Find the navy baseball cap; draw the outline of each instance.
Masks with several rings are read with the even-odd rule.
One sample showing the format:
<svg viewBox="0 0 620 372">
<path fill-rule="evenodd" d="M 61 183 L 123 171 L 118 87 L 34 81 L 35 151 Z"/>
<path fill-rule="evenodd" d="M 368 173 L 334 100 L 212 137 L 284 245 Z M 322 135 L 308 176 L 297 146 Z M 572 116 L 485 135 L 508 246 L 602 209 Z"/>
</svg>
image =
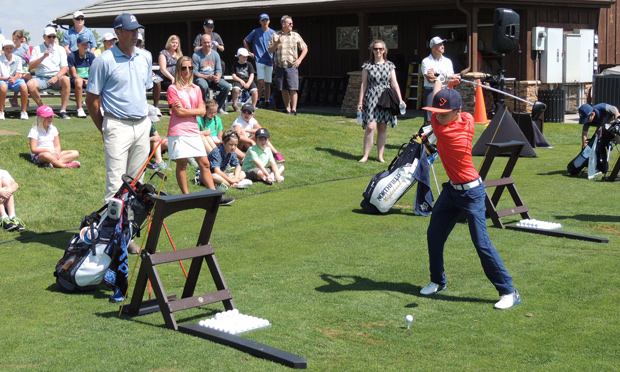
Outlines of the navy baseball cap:
<svg viewBox="0 0 620 372">
<path fill-rule="evenodd" d="M 270 136 L 268 130 L 264 128 L 260 128 L 256 131 L 255 136 L 257 138 L 262 137 L 269 138 Z"/>
<path fill-rule="evenodd" d="M 457 110 L 462 108 L 462 98 L 460 94 L 454 89 L 442 89 L 434 95 L 431 107 L 423 107 L 423 109 L 428 111 L 440 113 L 445 113 L 449 112 L 453 110 Z"/>
<path fill-rule="evenodd" d="M 85 35 L 81 34 L 77 36 L 77 44 L 80 44 L 89 43 L 89 41 L 87 37 Z"/>
<path fill-rule="evenodd" d="M 580 107 L 578 111 L 579 113 L 579 124 L 585 124 L 589 121 L 589 117 L 593 111 L 593 107 L 589 104 L 585 104 L 581 106 Z"/>
<path fill-rule="evenodd" d="M 265 20 L 269 20 L 270 18 L 268 14 L 266 13 L 264 13 L 259 16 L 259 21 Z"/>
<path fill-rule="evenodd" d="M 134 15 L 127 13 L 122 13 L 115 18 L 114 23 L 114 28 L 122 28 L 130 31 L 145 27 L 138 23 L 137 19 Z"/>
</svg>

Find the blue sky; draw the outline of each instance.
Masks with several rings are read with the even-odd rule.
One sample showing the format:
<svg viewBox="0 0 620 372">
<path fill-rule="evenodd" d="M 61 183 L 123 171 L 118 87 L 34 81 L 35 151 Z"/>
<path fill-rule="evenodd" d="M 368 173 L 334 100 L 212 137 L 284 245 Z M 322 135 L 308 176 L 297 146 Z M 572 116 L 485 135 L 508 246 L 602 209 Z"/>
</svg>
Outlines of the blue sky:
<svg viewBox="0 0 620 372">
<path fill-rule="evenodd" d="M 3 34 L 8 40 L 16 29 L 23 29 L 30 32 L 31 44 L 37 45 L 43 42 L 43 30 L 47 24 L 57 17 L 63 14 L 100 1 L 101 0 L 0 0 L 0 26 Z M 96 29 L 100 36 L 105 32 L 109 32 L 109 29 Z M 88 16 L 86 13 L 86 25 L 88 28 Z"/>
</svg>

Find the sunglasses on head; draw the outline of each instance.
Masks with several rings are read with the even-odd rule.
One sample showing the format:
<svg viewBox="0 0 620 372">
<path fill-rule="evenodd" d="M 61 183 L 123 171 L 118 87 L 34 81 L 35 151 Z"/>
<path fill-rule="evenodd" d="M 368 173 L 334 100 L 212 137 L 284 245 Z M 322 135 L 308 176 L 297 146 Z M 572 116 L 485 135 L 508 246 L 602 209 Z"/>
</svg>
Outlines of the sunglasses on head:
<svg viewBox="0 0 620 372">
<path fill-rule="evenodd" d="M 193 66 L 182 66 L 181 69 L 183 71 L 190 70 L 188 71 L 193 71 Z"/>
<path fill-rule="evenodd" d="M 238 137 L 237 133 L 230 133 L 225 135 L 224 134 L 223 139 L 224 141 L 228 140 L 230 138 L 238 138 Z"/>
</svg>

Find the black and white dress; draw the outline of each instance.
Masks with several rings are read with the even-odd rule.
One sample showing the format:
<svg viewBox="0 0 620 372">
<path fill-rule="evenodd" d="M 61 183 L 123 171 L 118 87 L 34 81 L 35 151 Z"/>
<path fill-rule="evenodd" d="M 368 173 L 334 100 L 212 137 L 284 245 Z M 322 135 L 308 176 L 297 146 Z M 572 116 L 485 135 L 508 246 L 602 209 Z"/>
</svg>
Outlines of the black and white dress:
<svg viewBox="0 0 620 372">
<path fill-rule="evenodd" d="M 395 65 L 390 61 L 378 64 L 367 61 L 362 65 L 362 69 L 366 69 L 368 73 L 367 81 L 368 85 L 364 97 L 362 114 L 363 120 L 363 129 L 370 122 L 385 123 L 393 128 L 397 123 L 396 116 L 392 115 L 389 110 L 377 107 L 378 100 L 385 88 L 390 88 L 391 84 L 391 72 L 395 69 Z"/>
</svg>

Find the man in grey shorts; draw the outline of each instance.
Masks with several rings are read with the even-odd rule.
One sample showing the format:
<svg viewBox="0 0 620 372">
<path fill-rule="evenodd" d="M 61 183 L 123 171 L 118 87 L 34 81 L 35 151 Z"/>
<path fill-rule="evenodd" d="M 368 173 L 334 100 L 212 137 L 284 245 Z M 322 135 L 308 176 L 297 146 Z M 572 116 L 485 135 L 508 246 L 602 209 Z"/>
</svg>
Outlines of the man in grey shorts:
<svg viewBox="0 0 620 372">
<path fill-rule="evenodd" d="M 297 33 L 293 31 L 293 21 L 290 16 L 286 15 L 281 18 L 281 24 L 282 30 L 274 33 L 271 37 L 268 49 L 269 53 L 274 53 L 274 61 L 276 76 L 275 86 L 282 92 L 285 110 L 289 114 L 296 115 L 297 104 L 298 96 L 297 92 L 299 79 L 298 74 L 298 68 L 308 52 L 308 48 L 301 36 Z"/>
</svg>

